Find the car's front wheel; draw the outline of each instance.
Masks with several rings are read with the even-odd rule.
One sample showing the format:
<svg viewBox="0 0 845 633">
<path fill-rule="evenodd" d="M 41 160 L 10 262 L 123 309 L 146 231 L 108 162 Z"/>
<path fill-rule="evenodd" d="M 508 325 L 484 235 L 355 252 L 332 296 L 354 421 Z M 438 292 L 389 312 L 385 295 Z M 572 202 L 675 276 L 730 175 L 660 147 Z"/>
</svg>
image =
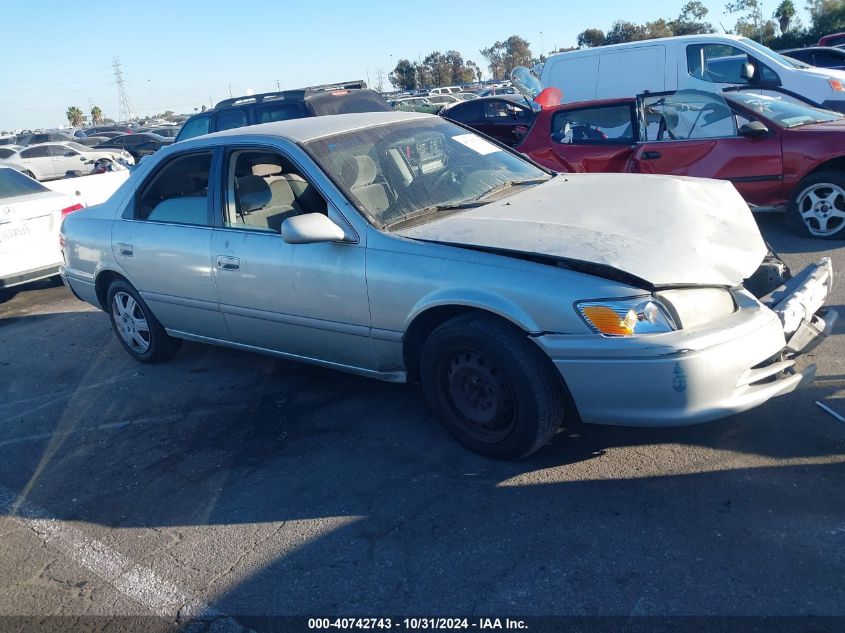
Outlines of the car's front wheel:
<svg viewBox="0 0 845 633">
<path fill-rule="evenodd" d="M 181 341 L 168 335 L 135 289 L 127 282 L 116 279 L 108 289 L 108 311 L 112 327 L 124 348 L 134 358 L 140 362 L 153 363 L 165 360 L 177 352 Z"/>
<path fill-rule="evenodd" d="M 427 340 L 422 351 L 421 366 L 421 380 L 426 396 L 445 427 L 464 445 L 475 452 L 501 459 L 518 459 L 529 455 L 547 443 L 559 428 L 563 420 L 565 408 L 563 387 L 549 358 L 516 327 L 489 315 L 468 315 L 454 318 L 438 327 Z"/>
<path fill-rule="evenodd" d="M 813 237 L 828 239 L 845 239 L 845 174 L 837 171 L 823 171 L 806 177 L 797 187 L 788 211 L 791 223 L 803 233 Z"/>
</svg>

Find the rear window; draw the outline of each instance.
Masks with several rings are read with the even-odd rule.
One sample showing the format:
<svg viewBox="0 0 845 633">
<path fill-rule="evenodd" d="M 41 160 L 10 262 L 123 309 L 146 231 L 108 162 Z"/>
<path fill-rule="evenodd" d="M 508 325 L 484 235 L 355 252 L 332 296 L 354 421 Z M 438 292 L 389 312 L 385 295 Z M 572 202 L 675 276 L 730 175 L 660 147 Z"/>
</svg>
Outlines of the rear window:
<svg viewBox="0 0 845 633">
<path fill-rule="evenodd" d="M 231 110 L 222 112 L 217 115 L 216 120 L 216 131 L 220 131 L 242 127 L 248 125 L 247 114 L 245 110 L 241 109 L 233 109 Z"/>
<path fill-rule="evenodd" d="M 324 115 L 386 111 L 392 111 L 391 107 L 382 96 L 372 90 L 341 90 L 316 93 L 305 98 L 314 115 L 320 116 Z"/>
<path fill-rule="evenodd" d="M 41 193 L 49 191 L 46 187 L 15 170 L 10 168 L 0 168 L 0 199 L 17 197 L 37 193 Z"/>
</svg>

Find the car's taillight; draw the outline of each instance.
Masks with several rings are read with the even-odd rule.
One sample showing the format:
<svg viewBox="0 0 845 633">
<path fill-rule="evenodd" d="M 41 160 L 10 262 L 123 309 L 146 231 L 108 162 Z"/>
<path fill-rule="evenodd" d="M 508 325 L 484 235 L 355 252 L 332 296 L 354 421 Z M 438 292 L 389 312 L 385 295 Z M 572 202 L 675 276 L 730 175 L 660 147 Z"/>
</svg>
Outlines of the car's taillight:
<svg viewBox="0 0 845 633">
<path fill-rule="evenodd" d="M 71 206 L 62 209 L 61 214 L 63 217 L 69 214 L 74 212 L 86 208 L 80 202 Z"/>
<path fill-rule="evenodd" d="M 331 91 L 329 94 L 332 96 L 340 96 L 349 94 L 349 90 L 334 90 L 336 91 Z"/>
</svg>

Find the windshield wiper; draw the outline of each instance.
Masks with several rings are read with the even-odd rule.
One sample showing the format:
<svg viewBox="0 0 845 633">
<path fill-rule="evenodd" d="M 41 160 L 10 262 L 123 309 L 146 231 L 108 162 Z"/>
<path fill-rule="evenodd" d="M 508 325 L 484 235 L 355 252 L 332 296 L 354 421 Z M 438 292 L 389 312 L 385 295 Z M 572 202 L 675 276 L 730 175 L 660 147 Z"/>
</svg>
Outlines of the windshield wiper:
<svg viewBox="0 0 845 633">
<path fill-rule="evenodd" d="M 518 186 L 527 185 L 540 184 L 548 181 L 550 178 L 529 178 L 531 179 L 513 180 L 504 182 L 481 194 L 475 198 L 476 202 L 483 200 L 507 189 Z"/>
</svg>

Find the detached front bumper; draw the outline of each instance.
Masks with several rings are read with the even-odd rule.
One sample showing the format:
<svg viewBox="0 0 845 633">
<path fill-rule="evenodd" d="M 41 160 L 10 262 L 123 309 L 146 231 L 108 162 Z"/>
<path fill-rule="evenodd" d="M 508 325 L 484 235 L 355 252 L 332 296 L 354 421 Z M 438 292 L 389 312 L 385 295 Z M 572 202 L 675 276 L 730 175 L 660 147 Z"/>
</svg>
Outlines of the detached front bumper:
<svg viewBox="0 0 845 633">
<path fill-rule="evenodd" d="M 727 318 L 697 329 L 650 336 L 625 338 L 603 338 L 595 336 L 543 335 L 534 339 L 550 357 L 566 383 L 584 422 L 638 426 L 675 426 L 705 422 L 749 410 L 812 381 L 815 375 L 815 364 L 796 371 L 795 358 L 813 348 L 830 333 L 838 315 L 834 310 L 822 308 L 807 312 L 792 331 L 785 332 L 783 309 L 788 305 L 795 311 L 805 298 L 811 307 L 819 300 L 818 285 L 827 275 L 823 301 L 829 292 L 832 273 L 829 260 L 823 260 L 804 271 L 769 297 L 771 308 L 763 305 L 748 293 L 740 293 L 738 310 Z"/>
</svg>

